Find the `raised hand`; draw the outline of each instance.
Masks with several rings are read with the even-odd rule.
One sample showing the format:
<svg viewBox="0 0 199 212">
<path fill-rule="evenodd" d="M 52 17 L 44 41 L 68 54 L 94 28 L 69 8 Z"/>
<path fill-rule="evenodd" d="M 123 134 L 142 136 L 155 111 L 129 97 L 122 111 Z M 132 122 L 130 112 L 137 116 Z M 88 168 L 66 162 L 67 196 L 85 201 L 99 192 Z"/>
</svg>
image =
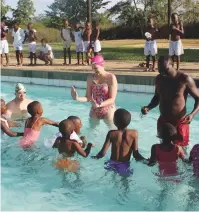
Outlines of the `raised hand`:
<svg viewBox="0 0 199 212">
<path fill-rule="evenodd" d="M 78 95 L 76 90 L 72 85 L 71 91 L 71 95 L 74 100 L 77 100 L 78 99 Z"/>
</svg>

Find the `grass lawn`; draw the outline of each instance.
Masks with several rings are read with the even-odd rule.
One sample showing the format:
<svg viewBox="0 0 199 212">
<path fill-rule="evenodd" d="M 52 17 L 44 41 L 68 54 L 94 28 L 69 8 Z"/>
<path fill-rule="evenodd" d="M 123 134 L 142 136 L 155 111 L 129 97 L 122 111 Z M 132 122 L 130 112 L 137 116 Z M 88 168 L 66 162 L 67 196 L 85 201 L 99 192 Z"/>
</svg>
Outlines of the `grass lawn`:
<svg viewBox="0 0 199 212">
<path fill-rule="evenodd" d="M 102 41 L 102 52 L 100 52 L 104 55 L 105 59 L 112 60 L 125 60 L 138 61 L 142 61 L 145 59 L 143 53 L 144 41 L 142 40 L 120 40 L 116 41 Z M 198 38 L 194 40 L 183 40 L 183 41 L 184 48 L 198 48 L 198 49 L 185 49 L 184 51 L 184 55 L 182 55 L 181 60 L 183 62 L 194 62 L 199 61 L 199 42 Z M 158 55 L 168 55 L 168 40 L 158 40 Z M 59 59 L 63 58 L 63 49 L 62 51 L 63 46 L 62 43 L 52 43 L 51 46 L 52 46 L 55 57 L 55 59 Z M 74 43 L 73 42 L 72 49 L 72 58 L 76 58 L 75 47 Z M 25 45 L 24 54 L 24 55 L 28 55 L 28 50 L 27 45 Z M 14 51 L 12 47 L 9 47 L 13 57 Z M 38 51 L 40 47 L 38 45 Z"/>
</svg>

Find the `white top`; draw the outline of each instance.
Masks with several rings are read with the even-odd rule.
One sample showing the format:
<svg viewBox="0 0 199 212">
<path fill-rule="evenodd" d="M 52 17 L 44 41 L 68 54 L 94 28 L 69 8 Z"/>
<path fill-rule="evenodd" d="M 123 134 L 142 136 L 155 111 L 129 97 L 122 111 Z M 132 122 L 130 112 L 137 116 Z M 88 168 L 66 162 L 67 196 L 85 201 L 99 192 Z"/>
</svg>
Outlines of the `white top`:
<svg viewBox="0 0 199 212">
<path fill-rule="evenodd" d="M 63 38 L 67 41 L 71 41 L 71 28 L 67 27 L 69 28 L 64 28 L 61 30 Z"/>
<path fill-rule="evenodd" d="M 14 37 L 14 43 L 15 45 L 22 44 L 24 40 L 25 36 L 24 30 L 20 28 L 18 28 L 18 29 L 15 33 L 14 28 L 12 32 L 12 37 Z"/>
<path fill-rule="evenodd" d="M 78 30 L 80 31 L 75 31 L 73 32 L 75 40 L 75 42 L 77 45 L 81 43 L 82 43 L 83 39 L 82 38 L 82 30 Z"/>
<path fill-rule="evenodd" d="M 48 54 L 49 51 L 51 51 L 50 55 L 53 59 L 53 55 L 52 48 L 49 44 L 44 45 L 46 46 L 41 46 L 41 47 L 40 51 L 44 53 L 44 54 Z"/>
</svg>

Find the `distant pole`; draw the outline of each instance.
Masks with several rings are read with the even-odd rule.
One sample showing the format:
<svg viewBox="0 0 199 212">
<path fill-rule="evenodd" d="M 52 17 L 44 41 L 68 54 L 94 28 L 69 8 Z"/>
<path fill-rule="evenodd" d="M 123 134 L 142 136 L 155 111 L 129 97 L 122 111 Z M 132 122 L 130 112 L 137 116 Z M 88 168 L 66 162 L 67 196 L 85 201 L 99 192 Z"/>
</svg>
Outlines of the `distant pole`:
<svg viewBox="0 0 199 212">
<path fill-rule="evenodd" d="M 168 27 L 170 27 L 171 13 L 171 0 L 168 0 Z"/>
<path fill-rule="evenodd" d="M 92 9 L 91 4 L 92 6 L 92 0 L 87 0 L 87 21 L 91 23 L 92 23 Z"/>
</svg>

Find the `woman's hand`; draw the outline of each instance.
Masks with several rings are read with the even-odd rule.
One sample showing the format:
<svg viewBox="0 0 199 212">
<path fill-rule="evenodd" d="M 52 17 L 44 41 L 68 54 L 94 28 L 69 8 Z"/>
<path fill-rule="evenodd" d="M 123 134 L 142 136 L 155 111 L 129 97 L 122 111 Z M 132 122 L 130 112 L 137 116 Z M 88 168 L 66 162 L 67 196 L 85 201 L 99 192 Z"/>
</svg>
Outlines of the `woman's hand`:
<svg viewBox="0 0 199 212">
<path fill-rule="evenodd" d="M 93 96 L 90 101 L 92 105 L 93 108 L 99 108 L 100 106 L 100 105 L 96 103 L 96 102 L 93 98 Z"/>
<path fill-rule="evenodd" d="M 78 96 L 76 89 L 72 86 L 71 91 L 71 95 L 74 101 L 75 99 L 77 102 Z"/>
</svg>

